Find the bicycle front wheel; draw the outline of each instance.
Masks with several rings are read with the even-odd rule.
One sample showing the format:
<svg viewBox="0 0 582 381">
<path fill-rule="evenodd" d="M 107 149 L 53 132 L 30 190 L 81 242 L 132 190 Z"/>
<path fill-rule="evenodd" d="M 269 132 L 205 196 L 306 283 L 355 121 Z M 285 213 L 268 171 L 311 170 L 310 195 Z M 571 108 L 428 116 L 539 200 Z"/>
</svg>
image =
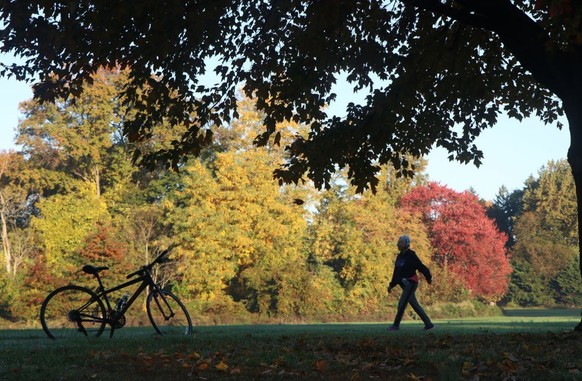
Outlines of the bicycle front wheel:
<svg viewBox="0 0 582 381">
<path fill-rule="evenodd" d="M 162 335 L 188 335 L 192 334 L 192 323 L 188 312 L 182 302 L 176 296 L 169 292 L 162 290 L 154 290 L 148 296 L 146 306 L 148 316 L 152 325 L 157 332 Z"/>
<path fill-rule="evenodd" d="M 52 339 L 56 339 L 79 336 L 93 336 L 98 337 L 103 333 L 106 323 L 106 310 L 104 304 L 94 292 L 84 287 L 71 285 L 59 288 L 50 293 L 44 301 L 40 310 L 40 319 L 44 332 Z"/>
</svg>

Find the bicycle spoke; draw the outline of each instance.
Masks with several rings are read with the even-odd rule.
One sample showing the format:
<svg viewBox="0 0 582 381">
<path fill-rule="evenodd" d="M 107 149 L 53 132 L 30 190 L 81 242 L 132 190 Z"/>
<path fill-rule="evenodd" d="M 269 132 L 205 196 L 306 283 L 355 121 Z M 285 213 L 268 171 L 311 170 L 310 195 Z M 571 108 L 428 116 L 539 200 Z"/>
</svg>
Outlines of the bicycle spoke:
<svg viewBox="0 0 582 381">
<path fill-rule="evenodd" d="M 42 325 L 46 334 L 53 339 L 66 337 L 77 336 L 81 333 L 85 336 L 99 336 L 103 331 L 105 327 L 105 308 L 103 304 L 92 291 L 82 287 L 76 286 L 67 286 L 54 291 L 47 297 L 43 303 L 40 316 Z"/>
</svg>

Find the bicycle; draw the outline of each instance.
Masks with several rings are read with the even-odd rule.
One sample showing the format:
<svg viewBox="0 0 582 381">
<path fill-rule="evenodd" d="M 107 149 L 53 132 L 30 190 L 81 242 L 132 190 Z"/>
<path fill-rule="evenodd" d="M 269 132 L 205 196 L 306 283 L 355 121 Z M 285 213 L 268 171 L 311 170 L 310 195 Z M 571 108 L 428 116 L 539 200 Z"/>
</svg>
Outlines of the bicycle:
<svg viewBox="0 0 582 381">
<path fill-rule="evenodd" d="M 99 337 L 104 331 L 107 325 L 111 326 L 110 339 L 116 330 L 123 327 L 126 322 L 125 314 L 143 291 L 149 287 L 149 293 L 146 300 L 146 309 L 149 320 L 157 333 L 161 335 L 177 334 L 186 335 L 192 334 L 192 322 L 186 307 L 174 294 L 161 288 L 154 280 L 151 272 L 153 267 L 169 261 L 167 257 L 173 246 L 165 250 L 152 262 L 127 275 L 127 279 L 136 278 L 108 289 L 104 287 L 99 273 L 109 267 L 95 267 L 91 265 L 83 266 L 82 271 L 95 277 L 98 283 L 96 291 L 77 285 L 68 285 L 52 291 L 43 302 L 40 311 L 40 319 L 44 332 L 52 339 L 62 338 L 77 335 L 81 333 L 86 337 L 92 336 Z M 131 296 L 126 292 L 117 302 L 113 308 L 108 295 L 138 283 L 140 284 Z"/>
</svg>

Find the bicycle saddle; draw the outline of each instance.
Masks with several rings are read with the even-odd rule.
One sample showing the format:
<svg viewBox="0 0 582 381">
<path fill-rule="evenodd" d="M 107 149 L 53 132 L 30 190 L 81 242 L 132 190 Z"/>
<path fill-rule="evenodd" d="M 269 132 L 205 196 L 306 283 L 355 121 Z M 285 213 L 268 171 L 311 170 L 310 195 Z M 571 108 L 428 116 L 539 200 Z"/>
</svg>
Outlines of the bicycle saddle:
<svg viewBox="0 0 582 381">
<path fill-rule="evenodd" d="M 97 275 L 100 271 L 109 269 L 109 268 L 104 266 L 102 267 L 97 267 L 90 265 L 84 265 L 82 269 L 85 273 L 93 275 Z"/>
</svg>

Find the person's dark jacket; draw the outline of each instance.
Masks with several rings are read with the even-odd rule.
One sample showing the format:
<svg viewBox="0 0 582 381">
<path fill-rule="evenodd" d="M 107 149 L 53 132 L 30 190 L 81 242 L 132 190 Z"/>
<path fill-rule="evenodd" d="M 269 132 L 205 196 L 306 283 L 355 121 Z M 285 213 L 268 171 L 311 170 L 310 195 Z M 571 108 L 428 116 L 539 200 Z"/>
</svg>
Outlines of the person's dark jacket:
<svg viewBox="0 0 582 381">
<path fill-rule="evenodd" d="M 418 281 L 416 270 L 423 274 L 429 284 L 432 282 L 432 276 L 429 269 L 424 265 L 413 250 L 407 249 L 397 255 L 393 275 L 389 287 L 391 289 L 397 285 L 401 284 L 403 278 L 414 281 Z"/>
</svg>

